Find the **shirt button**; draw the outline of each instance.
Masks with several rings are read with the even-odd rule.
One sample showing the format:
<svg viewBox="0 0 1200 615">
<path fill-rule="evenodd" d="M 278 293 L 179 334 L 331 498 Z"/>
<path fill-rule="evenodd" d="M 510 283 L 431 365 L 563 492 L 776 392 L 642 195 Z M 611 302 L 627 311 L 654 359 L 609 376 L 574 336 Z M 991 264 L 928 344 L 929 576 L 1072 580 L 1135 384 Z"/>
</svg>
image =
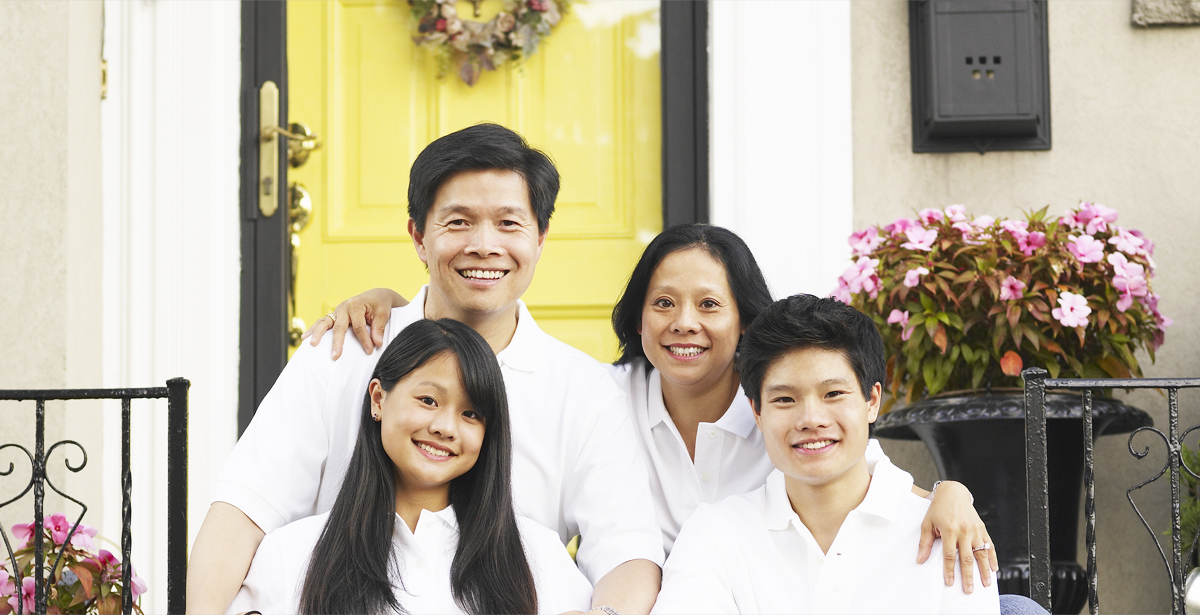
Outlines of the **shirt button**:
<svg viewBox="0 0 1200 615">
<path fill-rule="evenodd" d="M 702 482 L 706 482 L 707 483 L 709 481 L 710 477 L 708 473 L 703 473 L 701 477 Z"/>
<path fill-rule="evenodd" d="M 417 560 L 415 564 L 415 568 L 419 569 L 423 568 L 423 561 L 419 560 Z"/>
<path fill-rule="evenodd" d="M 717 437 L 717 433 L 716 430 L 710 430 L 708 433 L 708 437 L 711 439 L 715 439 Z"/>
</svg>

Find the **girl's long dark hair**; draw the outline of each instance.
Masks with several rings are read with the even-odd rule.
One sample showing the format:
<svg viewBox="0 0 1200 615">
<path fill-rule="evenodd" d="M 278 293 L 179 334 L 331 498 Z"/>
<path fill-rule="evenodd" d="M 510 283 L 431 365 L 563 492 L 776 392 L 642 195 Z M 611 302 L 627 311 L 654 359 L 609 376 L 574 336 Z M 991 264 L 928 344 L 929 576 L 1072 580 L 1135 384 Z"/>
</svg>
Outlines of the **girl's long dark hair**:
<svg viewBox="0 0 1200 615">
<path fill-rule="evenodd" d="M 418 321 L 405 328 L 385 349 L 372 375 L 390 392 L 397 382 L 436 356 L 449 352 L 457 356 L 463 385 L 475 411 L 484 417 L 485 433 L 477 463 L 468 471 L 450 482 L 449 497 L 459 525 L 459 538 L 451 569 L 451 586 L 455 602 L 470 614 L 536 613 L 537 603 L 534 582 L 517 527 L 510 483 L 512 450 L 506 394 L 498 360 L 480 335 L 460 322 L 444 319 Z M 314 551 L 303 583 L 299 611 L 306 614 L 406 612 L 394 591 L 393 581 L 400 578 L 401 567 L 392 550 L 395 515 L 395 469 L 381 442 L 381 424 L 372 420 L 370 393 L 364 397 L 357 441 L 346 476 Z"/>
<path fill-rule="evenodd" d="M 625 288 L 613 311 L 612 324 L 619 343 L 620 358 L 614 364 L 625 365 L 640 357 L 645 359 L 639 327 L 650 281 L 655 270 L 665 257 L 677 251 L 699 247 L 724 266 L 727 276 L 727 280 L 737 305 L 740 322 L 744 329 L 755 317 L 772 303 L 771 295 L 763 274 L 749 248 L 741 238 L 731 231 L 722 227 L 699 223 L 675 225 L 661 233 L 647 246 L 635 267 Z"/>
</svg>

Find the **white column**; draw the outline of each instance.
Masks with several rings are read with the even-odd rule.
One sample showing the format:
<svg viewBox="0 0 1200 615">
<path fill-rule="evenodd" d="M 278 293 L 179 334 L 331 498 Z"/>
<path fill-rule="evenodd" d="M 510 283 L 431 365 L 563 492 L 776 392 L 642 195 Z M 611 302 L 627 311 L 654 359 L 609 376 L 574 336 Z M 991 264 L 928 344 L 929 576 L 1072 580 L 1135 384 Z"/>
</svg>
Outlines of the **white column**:
<svg viewBox="0 0 1200 615">
<path fill-rule="evenodd" d="M 104 386 L 161 386 L 173 376 L 191 379 L 189 454 L 189 544 L 207 511 L 210 488 L 236 437 L 240 272 L 239 185 L 240 3 L 129 2 L 106 0 L 105 55 L 109 62 L 109 95 L 102 105 L 104 280 Z M 166 440 L 166 403 L 134 402 L 132 445 L 134 481 L 134 564 L 151 589 L 142 605 L 145 612 L 166 612 Z M 121 514 L 119 408 L 111 405 L 105 414 L 104 535 L 119 542 Z"/>
<path fill-rule="evenodd" d="M 779 2 L 758 0 L 712 0 L 710 7 L 711 174 L 712 182 L 711 223 L 733 229 L 750 245 L 776 298 L 800 292 L 827 296 L 836 284 L 849 252 L 846 239 L 852 230 L 850 3 L 842 1 Z"/>
</svg>

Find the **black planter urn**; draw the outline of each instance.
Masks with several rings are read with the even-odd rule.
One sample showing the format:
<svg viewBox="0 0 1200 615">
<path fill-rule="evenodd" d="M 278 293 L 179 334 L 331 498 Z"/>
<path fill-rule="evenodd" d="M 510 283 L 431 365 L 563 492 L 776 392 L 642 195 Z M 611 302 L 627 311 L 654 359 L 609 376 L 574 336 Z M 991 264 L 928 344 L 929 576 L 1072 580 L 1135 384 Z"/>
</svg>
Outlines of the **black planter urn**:
<svg viewBox="0 0 1200 615">
<path fill-rule="evenodd" d="M 941 478 L 959 481 L 973 493 L 976 507 L 995 543 L 1000 569 L 998 576 L 1000 593 L 1029 595 L 1029 563 L 1026 484 L 1024 393 L 987 392 L 922 400 L 878 418 L 874 435 L 886 438 L 923 441 L 930 451 Z M 1051 591 L 1053 613 L 1079 613 L 1087 599 L 1087 580 L 1085 570 L 1076 562 L 1078 527 L 1083 478 L 1082 401 L 1078 394 L 1052 393 L 1046 395 L 1051 553 L 1053 576 Z M 1094 435 L 1123 434 L 1154 423 L 1148 414 L 1121 402 L 1096 396 L 1093 401 Z"/>
</svg>

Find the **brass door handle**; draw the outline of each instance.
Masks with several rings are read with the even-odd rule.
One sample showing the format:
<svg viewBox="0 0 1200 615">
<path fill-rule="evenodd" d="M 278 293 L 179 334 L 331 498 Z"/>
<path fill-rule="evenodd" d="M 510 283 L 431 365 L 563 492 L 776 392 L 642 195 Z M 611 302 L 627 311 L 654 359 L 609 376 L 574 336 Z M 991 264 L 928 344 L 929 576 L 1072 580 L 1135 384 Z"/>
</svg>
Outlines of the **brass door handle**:
<svg viewBox="0 0 1200 615">
<path fill-rule="evenodd" d="M 259 183 L 258 192 L 259 209 L 264 218 L 273 216 L 278 207 L 279 173 L 279 146 L 275 136 L 282 136 L 288 140 L 288 154 L 289 164 L 293 167 L 299 167 L 305 163 L 310 153 L 320 147 L 320 142 L 315 134 L 303 124 L 297 123 L 290 124 L 290 130 L 279 126 L 279 89 L 273 81 L 266 81 L 261 85 L 259 95 Z"/>
<path fill-rule="evenodd" d="M 296 313 L 296 289 L 299 265 L 299 250 L 301 241 L 299 233 L 310 223 L 312 214 L 312 198 L 304 186 L 298 182 L 292 182 L 289 188 L 289 203 L 288 212 L 291 249 L 291 257 L 288 293 L 290 322 L 288 334 L 290 346 L 294 347 L 300 344 L 300 336 L 306 328 L 303 320 Z"/>
</svg>

